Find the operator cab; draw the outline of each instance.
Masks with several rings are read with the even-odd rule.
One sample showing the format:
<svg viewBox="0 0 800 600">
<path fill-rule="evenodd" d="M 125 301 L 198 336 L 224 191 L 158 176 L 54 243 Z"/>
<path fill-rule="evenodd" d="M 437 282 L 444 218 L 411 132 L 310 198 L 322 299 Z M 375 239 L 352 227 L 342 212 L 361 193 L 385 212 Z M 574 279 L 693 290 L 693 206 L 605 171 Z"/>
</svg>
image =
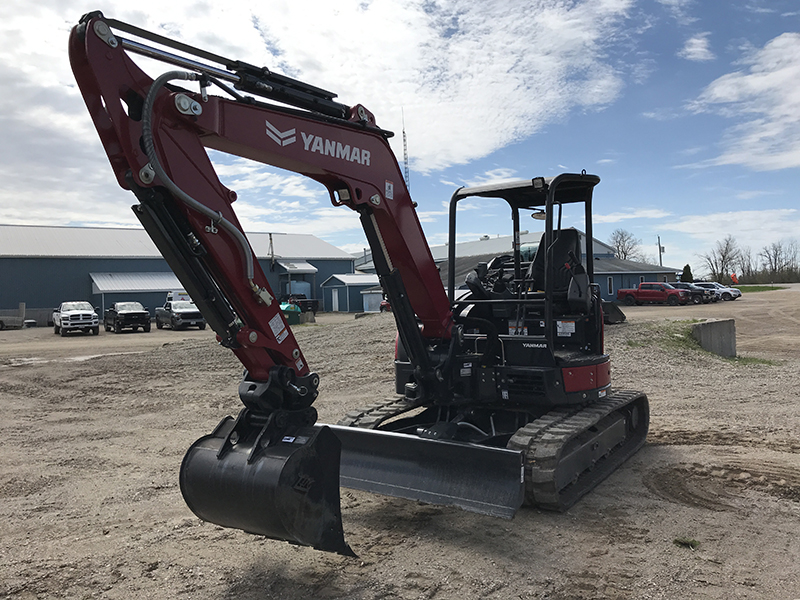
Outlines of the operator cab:
<svg viewBox="0 0 800 600">
<path fill-rule="evenodd" d="M 493 321 L 501 337 L 532 337 L 526 347 L 545 344 L 555 362 L 563 351 L 602 354 L 602 338 L 594 321 L 599 307 L 599 290 L 593 286 L 593 263 L 591 205 L 593 188 L 600 182 L 598 176 L 583 174 L 564 174 L 551 178 L 539 178 L 460 189 L 455 192 L 450 203 L 450 231 L 448 265 L 448 293 L 456 320 L 473 316 Z M 463 200 L 477 197 L 498 198 L 506 201 L 511 209 L 514 245 L 509 254 L 479 265 L 467 276 L 466 284 L 472 294 L 457 302 L 455 296 L 456 225 L 457 205 Z M 545 228 L 535 253 L 520 244 L 520 221 L 524 213 L 545 222 Z M 577 229 L 562 226 L 563 210 L 567 204 L 583 204 L 585 235 L 582 240 Z"/>
</svg>

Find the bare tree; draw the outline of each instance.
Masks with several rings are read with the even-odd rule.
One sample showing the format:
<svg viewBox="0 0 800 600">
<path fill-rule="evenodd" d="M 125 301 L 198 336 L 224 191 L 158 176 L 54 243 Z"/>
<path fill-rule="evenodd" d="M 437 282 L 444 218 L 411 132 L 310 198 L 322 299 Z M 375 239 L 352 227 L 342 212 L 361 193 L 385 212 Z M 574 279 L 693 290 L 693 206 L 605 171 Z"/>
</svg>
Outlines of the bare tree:
<svg viewBox="0 0 800 600">
<path fill-rule="evenodd" d="M 782 240 L 763 247 L 759 254 L 762 261 L 762 269 L 767 276 L 773 281 L 788 281 L 797 276 L 798 264 L 798 248 L 796 240 L 793 239 L 788 241 Z"/>
<path fill-rule="evenodd" d="M 625 260 L 641 260 L 642 256 L 641 247 L 642 242 L 631 233 L 623 229 L 615 229 L 612 233 L 609 239 L 609 244 L 613 247 L 617 258 Z"/>
<path fill-rule="evenodd" d="M 701 255 L 710 273 L 713 280 L 722 282 L 728 280 L 733 269 L 736 264 L 740 254 L 740 251 L 733 236 L 729 234 L 723 241 L 717 241 L 715 247 L 708 253 Z"/>
<path fill-rule="evenodd" d="M 798 247 L 798 243 L 796 239 L 792 239 L 787 242 L 788 269 L 790 270 L 794 280 L 796 280 L 798 276 L 798 272 L 800 265 L 799 258 L 800 260 L 800 248 Z"/>
<path fill-rule="evenodd" d="M 744 247 L 740 249 L 738 258 L 735 262 L 734 268 L 738 270 L 741 279 L 746 279 L 751 282 L 754 281 L 757 275 L 757 268 L 750 247 Z"/>
</svg>

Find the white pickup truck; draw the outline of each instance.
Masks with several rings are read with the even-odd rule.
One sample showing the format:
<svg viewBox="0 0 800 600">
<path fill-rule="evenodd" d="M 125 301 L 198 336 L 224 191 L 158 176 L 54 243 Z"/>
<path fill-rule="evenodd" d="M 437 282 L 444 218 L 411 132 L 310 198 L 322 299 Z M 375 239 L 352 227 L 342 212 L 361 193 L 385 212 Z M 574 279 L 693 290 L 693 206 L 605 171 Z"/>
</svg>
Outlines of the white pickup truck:
<svg viewBox="0 0 800 600">
<path fill-rule="evenodd" d="M 69 302 L 64 302 L 54 311 L 53 315 L 54 333 L 65 337 L 69 331 L 81 331 L 95 335 L 99 335 L 99 318 L 96 310 L 89 302 L 81 301 L 73 301 Z"/>
</svg>

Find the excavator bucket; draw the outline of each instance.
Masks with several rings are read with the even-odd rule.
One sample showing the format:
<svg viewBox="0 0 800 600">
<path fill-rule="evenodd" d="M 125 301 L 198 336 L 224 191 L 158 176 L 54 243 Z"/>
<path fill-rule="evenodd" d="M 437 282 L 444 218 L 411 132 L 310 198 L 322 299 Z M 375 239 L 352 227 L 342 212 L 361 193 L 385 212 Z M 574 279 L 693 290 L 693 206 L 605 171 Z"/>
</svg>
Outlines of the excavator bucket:
<svg viewBox="0 0 800 600">
<path fill-rule="evenodd" d="M 261 436 L 257 428 L 241 429 L 232 417 L 226 417 L 212 434 L 203 437 L 193 444 L 185 455 L 180 472 L 180 487 L 186 503 L 195 515 L 204 520 L 225 527 L 237 528 L 251 533 L 349 556 L 356 556 L 344 540 L 339 495 L 339 466 L 341 443 L 328 427 L 302 428 L 271 443 Z"/>
<path fill-rule="evenodd" d="M 524 485 L 523 454 L 518 451 L 448 441 L 425 439 L 415 436 L 383 431 L 331 425 L 329 427 L 341 441 L 342 447 L 340 480 L 342 487 L 357 489 L 434 504 L 457 506 L 468 511 L 511 519 L 524 502 Z"/>
</svg>

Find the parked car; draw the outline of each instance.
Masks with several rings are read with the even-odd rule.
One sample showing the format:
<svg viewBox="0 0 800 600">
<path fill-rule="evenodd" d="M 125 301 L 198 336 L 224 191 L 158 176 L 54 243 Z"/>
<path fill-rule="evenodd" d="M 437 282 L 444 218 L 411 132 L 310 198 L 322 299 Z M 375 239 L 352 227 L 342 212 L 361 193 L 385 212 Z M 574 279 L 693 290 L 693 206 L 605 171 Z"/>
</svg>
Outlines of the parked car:
<svg viewBox="0 0 800 600">
<path fill-rule="evenodd" d="M 672 286 L 678 289 L 684 289 L 690 293 L 690 301 L 694 304 L 708 303 L 717 301 L 718 297 L 714 290 L 709 289 L 698 286 L 692 283 L 684 282 L 671 282 Z"/>
<path fill-rule="evenodd" d="M 130 329 L 135 332 L 141 327 L 144 332 L 151 331 L 150 313 L 141 303 L 133 301 L 128 301 L 124 302 L 116 302 L 104 312 L 104 325 L 105 331 L 113 331 L 118 334 L 124 329 Z"/>
<path fill-rule="evenodd" d="M 83 301 L 70 301 L 61 303 L 55 310 L 52 318 L 54 326 L 54 334 L 60 334 L 63 338 L 69 331 L 81 331 L 95 335 L 99 335 L 99 318 L 97 312 L 99 309 L 93 307 L 89 302 Z"/>
<path fill-rule="evenodd" d="M 625 289 L 619 289 L 617 293 L 617 300 L 622 301 L 631 306 L 635 304 L 652 303 L 666 303 L 674 306 L 679 304 L 684 305 L 688 302 L 690 297 L 688 291 L 681 289 L 677 289 L 668 283 L 656 282 L 641 282 L 637 288 Z"/>
<path fill-rule="evenodd" d="M 716 282 L 696 282 L 694 284 L 707 289 L 711 289 L 717 291 L 718 297 L 725 301 L 734 300 L 741 296 L 741 291 L 737 288 L 728 287 Z"/>
<path fill-rule="evenodd" d="M 196 326 L 200 329 L 205 329 L 206 322 L 199 310 L 193 302 L 184 300 L 167 301 L 163 307 L 157 307 L 155 310 L 155 320 L 157 328 L 160 329 L 167 325 L 173 329 L 182 329 L 191 326 Z"/>
</svg>

